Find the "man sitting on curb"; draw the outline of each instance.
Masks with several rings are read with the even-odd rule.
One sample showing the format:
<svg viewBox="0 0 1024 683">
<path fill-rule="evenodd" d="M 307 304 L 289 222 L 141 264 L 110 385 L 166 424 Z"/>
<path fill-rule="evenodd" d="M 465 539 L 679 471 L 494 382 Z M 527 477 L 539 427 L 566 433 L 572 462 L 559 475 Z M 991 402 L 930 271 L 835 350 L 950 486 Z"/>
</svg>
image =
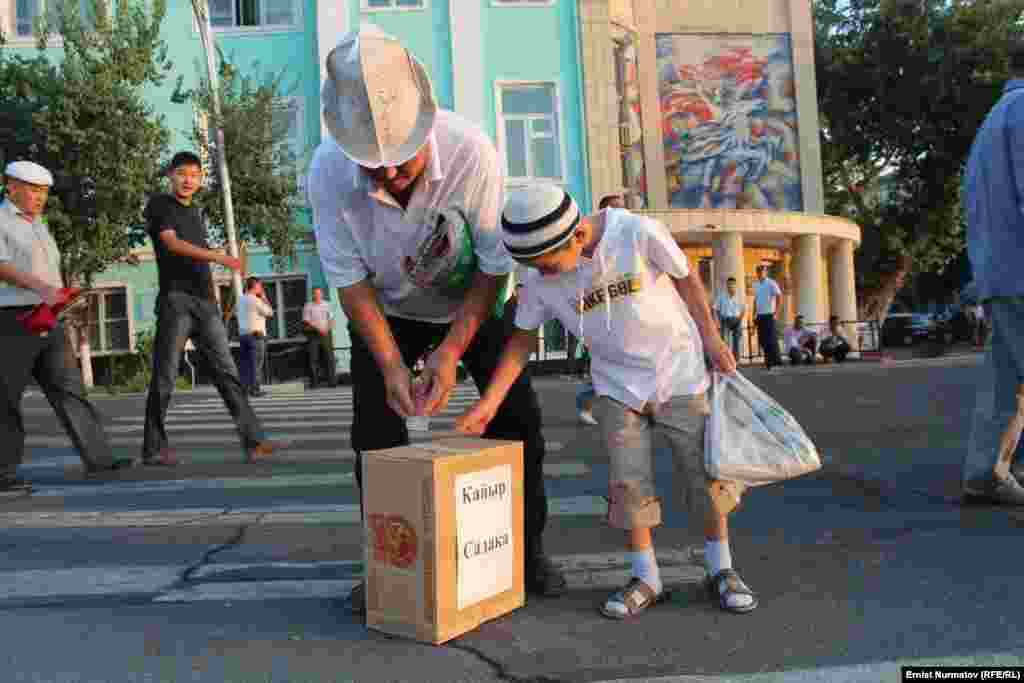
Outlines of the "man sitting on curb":
<svg viewBox="0 0 1024 683">
<path fill-rule="evenodd" d="M 817 337 L 815 333 L 804 327 L 804 320 L 803 316 L 796 316 L 794 326 L 788 329 L 785 334 L 785 347 L 793 365 L 798 365 L 802 363 L 813 364 L 817 348 Z"/>
<path fill-rule="evenodd" d="M 852 349 L 851 344 L 841 334 L 839 317 L 832 315 L 829 320 L 829 336 L 822 341 L 819 350 L 824 360 L 828 362 L 833 360 L 838 363 L 842 363 L 846 358 Z"/>
</svg>

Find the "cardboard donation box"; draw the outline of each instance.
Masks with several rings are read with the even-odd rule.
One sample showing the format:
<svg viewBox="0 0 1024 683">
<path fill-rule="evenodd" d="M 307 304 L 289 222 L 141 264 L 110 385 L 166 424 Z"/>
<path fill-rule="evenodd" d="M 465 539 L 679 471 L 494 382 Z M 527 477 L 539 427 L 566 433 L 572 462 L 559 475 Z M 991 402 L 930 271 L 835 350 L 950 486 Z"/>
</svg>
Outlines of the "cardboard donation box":
<svg viewBox="0 0 1024 683">
<path fill-rule="evenodd" d="M 453 438 L 364 453 L 362 472 L 365 540 L 367 627 L 388 633 L 434 644 L 443 643 L 524 605 L 523 450 L 521 442 Z"/>
</svg>

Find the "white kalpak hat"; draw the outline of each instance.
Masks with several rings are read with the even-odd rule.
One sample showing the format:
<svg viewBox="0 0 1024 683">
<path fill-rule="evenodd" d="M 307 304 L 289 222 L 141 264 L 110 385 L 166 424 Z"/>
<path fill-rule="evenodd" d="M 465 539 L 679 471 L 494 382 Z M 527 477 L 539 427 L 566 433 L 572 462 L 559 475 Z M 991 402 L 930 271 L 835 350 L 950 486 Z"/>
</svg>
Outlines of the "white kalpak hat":
<svg viewBox="0 0 1024 683">
<path fill-rule="evenodd" d="M 49 187 L 53 185 L 53 177 L 49 170 L 39 164 L 29 161 L 16 161 L 8 164 L 5 169 L 5 176 L 36 185 Z"/>
<path fill-rule="evenodd" d="M 572 197 L 559 186 L 548 184 L 539 184 L 512 191 L 509 195 L 502 214 L 502 236 L 507 252 L 516 259 L 530 259 L 555 250 L 567 242 L 573 234 L 581 219 L 580 211 Z"/>
<path fill-rule="evenodd" d="M 327 77 L 322 90 L 323 114 L 327 128 L 347 156 L 360 165 L 370 168 L 399 165 L 414 157 L 425 144 L 432 129 L 437 109 L 429 77 L 425 69 L 397 40 L 372 24 L 363 24 L 358 31 L 347 34 L 327 58 Z"/>
</svg>

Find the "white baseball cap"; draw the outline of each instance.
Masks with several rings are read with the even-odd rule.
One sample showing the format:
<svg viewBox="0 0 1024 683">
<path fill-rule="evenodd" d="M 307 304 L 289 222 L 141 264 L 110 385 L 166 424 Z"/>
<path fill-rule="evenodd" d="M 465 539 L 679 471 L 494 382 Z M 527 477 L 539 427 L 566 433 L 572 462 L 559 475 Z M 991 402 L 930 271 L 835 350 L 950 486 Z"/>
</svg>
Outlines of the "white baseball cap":
<svg viewBox="0 0 1024 683">
<path fill-rule="evenodd" d="M 503 241 L 509 254 L 517 259 L 531 259 L 557 249 L 569 240 L 581 220 L 581 214 L 573 198 L 561 187 L 551 184 L 538 184 L 510 191 L 501 219 Z"/>
<path fill-rule="evenodd" d="M 372 24 L 362 24 L 359 29 L 346 35 L 327 57 L 327 77 L 322 90 L 323 114 L 327 128 L 346 156 L 362 166 L 369 168 L 399 165 L 413 158 L 427 141 L 433 127 L 437 106 L 429 77 L 424 67 L 397 40 Z"/>
<path fill-rule="evenodd" d="M 8 164 L 5 169 L 5 176 L 36 185 L 49 187 L 53 185 L 53 177 L 49 170 L 39 164 L 29 161 L 16 161 Z"/>
</svg>

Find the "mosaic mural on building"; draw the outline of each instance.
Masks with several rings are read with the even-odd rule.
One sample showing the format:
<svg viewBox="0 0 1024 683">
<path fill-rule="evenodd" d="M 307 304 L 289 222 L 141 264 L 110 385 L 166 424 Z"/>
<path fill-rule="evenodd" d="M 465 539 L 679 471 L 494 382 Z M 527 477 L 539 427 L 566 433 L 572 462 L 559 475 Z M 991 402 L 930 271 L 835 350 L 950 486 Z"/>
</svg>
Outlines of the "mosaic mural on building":
<svg viewBox="0 0 1024 683">
<path fill-rule="evenodd" d="M 672 208 L 749 208 L 797 211 L 803 210 L 800 173 L 795 88 L 789 36 L 781 35 L 754 35 L 666 34 L 657 36 L 658 74 L 669 203 Z"/>
</svg>

